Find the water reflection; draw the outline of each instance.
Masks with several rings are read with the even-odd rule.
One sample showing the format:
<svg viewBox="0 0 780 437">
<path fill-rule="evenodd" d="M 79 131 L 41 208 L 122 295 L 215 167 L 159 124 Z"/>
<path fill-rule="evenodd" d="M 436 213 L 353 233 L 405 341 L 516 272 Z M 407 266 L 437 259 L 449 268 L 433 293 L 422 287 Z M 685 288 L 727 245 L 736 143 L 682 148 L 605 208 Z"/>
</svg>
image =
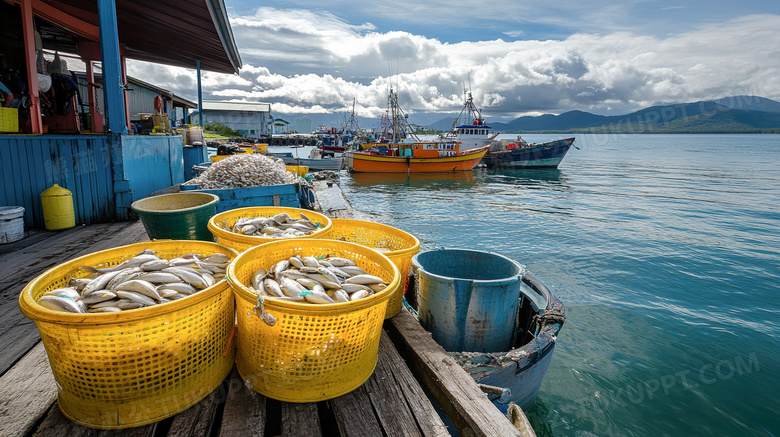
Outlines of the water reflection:
<svg viewBox="0 0 780 437">
<path fill-rule="evenodd" d="M 466 171 L 462 172 L 428 173 L 352 173 L 341 179 L 356 188 L 362 188 L 383 186 L 388 187 L 408 187 L 423 190 L 435 190 L 466 189 L 473 188 L 479 181 L 471 171 Z"/>
<path fill-rule="evenodd" d="M 510 184 L 526 186 L 530 188 L 536 187 L 543 188 L 553 188 L 557 190 L 569 191 L 570 187 L 565 171 L 555 168 L 521 169 L 492 169 L 482 168 L 474 171 L 475 176 L 489 183 Z"/>
</svg>

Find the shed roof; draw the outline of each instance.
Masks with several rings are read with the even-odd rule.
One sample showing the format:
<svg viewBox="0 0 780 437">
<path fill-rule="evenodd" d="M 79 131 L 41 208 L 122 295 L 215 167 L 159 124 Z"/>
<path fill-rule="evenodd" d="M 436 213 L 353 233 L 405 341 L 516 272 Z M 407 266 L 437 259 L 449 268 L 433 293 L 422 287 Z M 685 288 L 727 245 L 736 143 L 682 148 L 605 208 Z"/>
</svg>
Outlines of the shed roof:
<svg viewBox="0 0 780 437">
<path fill-rule="evenodd" d="M 203 110 L 214 110 L 237 111 L 269 112 L 270 112 L 270 103 L 248 102 L 215 101 L 203 101 Z"/>
<path fill-rule="evenodd" d="M 125 54 L 128 58 L 162 64 L 194 68 L 198 59 L 201 63 L 201 69 L 230 74 L 237 73 L 242 64 L 232 33 L 223 0 L 115 0 L 119 41 L 125 45 Z M 78 38 L 99 41 L 98 19 L 96 2 L 79 0 L 32 0 L 34 15 L 60 27 L 77 36 L 70 43 L 75 47 Z M 60 39 L 51 42 L 62 51 L 69 43 Z M 19 4 L 21 0 L 4 0 L 12 4 Z M 46 34 L 41 33 L 46 47 Z"/>
</svg>

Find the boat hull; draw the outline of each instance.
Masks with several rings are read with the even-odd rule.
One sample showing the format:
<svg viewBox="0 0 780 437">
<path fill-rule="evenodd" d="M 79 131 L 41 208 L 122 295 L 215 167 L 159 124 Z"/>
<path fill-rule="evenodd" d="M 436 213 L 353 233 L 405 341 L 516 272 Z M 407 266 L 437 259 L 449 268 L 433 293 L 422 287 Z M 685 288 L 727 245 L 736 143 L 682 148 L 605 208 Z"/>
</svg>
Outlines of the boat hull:
<svg viewBox="0 0 780 437">
<path fill-rule="evenodd" d="M 483 163 L 489 168 L 557 168 L 560 163 L 574 142 L 575 138 L 568 138 L 544 143 L 521 148 L 517 148 L 508 150 L 490 151 L 484 156 Z"/>
<path fill-rule="evenodd" d="M 518 310 L 517 327 L 518 343 L 514 349 L 505 353 L 489 353 L 481 354 L 457 352 L 450 355 L 480 384 L 498 389 L 502 394 L 492 393 L 487 396 L 503 411 L 509 402 L 513 402 L 525 410 L 532 406 L 536 398 L 544 376 L 550 364 L 557 337 L 565 321 L 565 311 L 559 296 L 551 290 L 537 277 L 528 271 L 522 280 L 536 297 L 530 295 L 522 288 L 524 297 Z"/>
<path fill-rule="evenodd" d="M 482 159 L 487 151 L 487 147 L 475 151 L 452 156 L 429 158 L 420 158 L 397 156 L 378 155 L 365 152 L 348 152 L 344 155 L 347 160 L 348 169 L 352 172 L 395 173 L 423 173 L 469 171 L 473 169 Z"/>
<path fill-rule="evenodd" d="M 342 158 L 325 158 L 321 159 L 307 158 L 293 158 L 283 157 L 284 164 L 291 165 L 308 166 L 310 171 L 340 171 L 342 164 Z"/>
</svg>

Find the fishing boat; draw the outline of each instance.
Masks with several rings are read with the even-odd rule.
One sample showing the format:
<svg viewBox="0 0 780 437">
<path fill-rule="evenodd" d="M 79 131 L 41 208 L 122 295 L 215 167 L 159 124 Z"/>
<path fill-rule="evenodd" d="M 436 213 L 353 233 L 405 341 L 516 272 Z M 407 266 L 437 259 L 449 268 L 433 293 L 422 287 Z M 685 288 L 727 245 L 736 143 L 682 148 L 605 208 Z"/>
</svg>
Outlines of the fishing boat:
<svg viewBox="0 0 780 437">
<path fill-rule="evenodd" d="M 485 146 L 467 151 L 461 151 L 459 141 L 449 139 L 441 139 L 429 141 L 423 141 L 418 138 L 407 121 L 408 117 L 399 106 L 397 96 L 391 87 L 388 102 L 388 114 L 386 118 L 389 122 L 380 141 L 360 144 L 361 151 L 353 150 L 347 151 L 344 155 L 349 172 L 400 173 L 417 173 L 470 171 L 479 163 L 487 151 L 489 146 Z"/>
<path fill-rule="evenodd" d="M 326 170 L 331 171 L 339 171 L 342 166 L 342 157 L 333 157 L 325 155 L 318 149 L 312 149 L 308 158 L 301 158 L 296 156 L 291 152 L 272 152 L 266 153 L 270 156 L 282 159 L 286 165 L 290 165 L 307 166 L 310 171 L 322 171 Z"/>
<path fill-rule="evenodd" d="M 357 118 L 355 114 L 355 107 L 356 101 L 353 99 L 352 113 L 342 128 L 338 129 L 337 128 L 327 129 L 323 126 L 319 126 L 313 134 L 319 138 L 320 143 L 317 147 L 328 155 L 332 155 L 336 153 L 341 153 L 350 148 L 353 143 L 358 143 L 364 140 L 365 134 L 359 126 Z"/>
<path fill-rule="evenodd" d="M 494 142 L 490 147 L 482 162 L 489 168 L 557 168 L 569 149 L 574 144 L 575 138 L 569 138 L 540 143 L 528 143 L 518 136 L 516 140 L 505 140 Z"/>
<path fill-rule="evenodd" d="M 561 298 L 533 273 L 525 270 L 520 285 L 520 297 L 518 301 L 511 349 L 497 352 L 447 352 L 477 382 L 488 397 L 499 409 L 505 413 L 512 402 L 526 411 L 533 405 L 545 374 L 551 361 L 557 338 L 565 321 L 565 311 Z M 409 288 L 405 294 L 410 308 L 418 308 L 416 281 L 409 281 Z M 446 320 L 437 322 L 446 324 Z"/>
<path fill-rule="evenodd" d="M 540 143 L 529 144 L 519 136 L 514 140 L 497 140 L 498 132 L 494 132 L 481 115 L 481 111 L 474 105 L 472 95 L 468 92 L 464 107 L 456 118 L 450 131 L 440 136 L 441 140 L 455 140 L 461 142 L 461 150 L 466 150 L 480 148 L 486 145 L 491 146 L 482 161 L 487 168 L 557 168 L 576 138 L 570 138 Z"/>
<path fill-rule="evenodd" d="M 457 143 L 444 144 L 439 142 L 418 142 L 407 144 L 399 144 L 394 147 L 375 147 L 366 151 L 347 151 L 344 156 L 347 162 L 347 167 L 350 172 L 398 173 L 418 173 L 470 171 L 480 162 L 488 150 L 488 146 L 466 152 L 460 152 L 457 147 Z M 442 149 L 449 146 L 452 148 Z"/>
</svg>

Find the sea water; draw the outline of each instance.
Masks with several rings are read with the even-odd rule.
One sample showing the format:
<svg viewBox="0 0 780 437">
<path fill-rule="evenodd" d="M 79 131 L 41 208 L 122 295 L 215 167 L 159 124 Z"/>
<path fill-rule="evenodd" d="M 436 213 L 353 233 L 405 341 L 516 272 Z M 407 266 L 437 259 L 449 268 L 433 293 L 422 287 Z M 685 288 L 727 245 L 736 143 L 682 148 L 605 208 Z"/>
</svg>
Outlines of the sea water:
<svg viewBox="0 0 780 437">
<path fill-rule="evenodd" d="M 419 237 L 424 251 L 444 247 L 493 251 L 519 261 L 553 288 L 563 299 L 567 317 L 535 405 L 526 413 L 539 436 L 780 436 L 780 167 L 780 135 L 574 135 L 578 140 L 557 169 L 523 170 L 479 170 L 455 174 L 342 174 L 341 186 L 354 208 L 372 215 L 376 221 L 398 227 Z M 563 138 L 555 135 L 523 135 L 530 142 Z"/>
</svg>

